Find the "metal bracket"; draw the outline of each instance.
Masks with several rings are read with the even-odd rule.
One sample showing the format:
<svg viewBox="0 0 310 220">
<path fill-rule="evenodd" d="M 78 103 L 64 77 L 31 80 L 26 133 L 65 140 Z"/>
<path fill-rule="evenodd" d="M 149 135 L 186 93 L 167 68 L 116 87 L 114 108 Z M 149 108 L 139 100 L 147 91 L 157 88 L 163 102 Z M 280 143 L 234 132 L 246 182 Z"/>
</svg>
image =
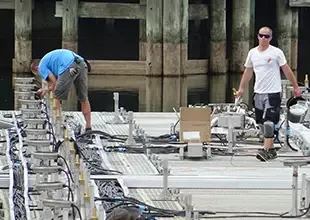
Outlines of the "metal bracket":
<svg viewBox="0 0 310 220">
<path fill-rule="evenodd" d="M 60 166 L 34 166 L 30 168 L 32 169 L 34 173 L 38 173 L 42 174 L 44 173 L 49 174 L 58 173 L 61 168 Z"/>
<path fill-rule="evenodd" d="M 136 142 L 133 137 L 133 113 L 134 112 L 130 111 L 128 113 L 128 124 L 129 126 L 128 137 L 125 143 L 125 144 L 129 146 L 136 145 Z"/>
<path fill-rule="evenodd" d="M 58 159 L 59 155 L 59 153 L 57 152 L 42 152 L 36 151 L 38 152 L 33 152 L 32 155 L 34 159 L 49 160 L 54 160 Z"/>
<path fill-rule="evenodd" d="M 41 200 L 43 204 L 43 206 L 44 206 L 55 208 L 71 208 L 75 203 L 71 201 L 51 199 L 46 199 L 42 198 Z"/>
<path fill-rule="evenodd" d="M 14 77 L 15 83 L 16 84 L 27 84 L 32 83 L 36 80 L 35 79 L 34 77 Z"/>
<path fill-rule="evenodd" d="M 61 182 L 42 182 L 40 183 L 36 183 L 34 187 L 36 190 L 41 191 L 45 191 L 58 190 L 62 190 L 64 188 L 64 184 Z"/>
<path fill-rule="evenodd" d="M 309 161 L 304 159 L 288 159 L 283 161 L 283 165 L 293 167 L 293 175 L 292 173 L 293 178 L 292 185 L 292 200 L 291 215 L 293 216 L 297 216 L 299 213 L 298 208 L 298 167 L 304 166 L 308 165 Z"/>
<path fill-rule="evenodd" d="M 124 122 L 121 118 L 119 110 L 119 94 L 118 92 L 114 92 L 113 94 L 114 104 L 114 116 L 111 122 L 107 122 L 109 123 L 114 124 L 124 124 Z"/>
<path fill-rule="evenodd" d="M 37 147 L 49 147 L 51 143 L 50 140 L 32 140 L 28 139 L 24 141 L 26 145 L 27 144 L 28 146 Z"/>
<path fill-rule="evenodd" d="M 163 166 L 162 164 L 163 170 L 162 172 L 163 176 L 163 187 L 162 191 L 160 195 L 160 199 L 164 200 L 168 200 L 171 199 L 171 195 L 168 189 L 168 177 L 169 173 L 168 164 L 168 160 L 166 159 L 163 160 Z"/>
</svg>

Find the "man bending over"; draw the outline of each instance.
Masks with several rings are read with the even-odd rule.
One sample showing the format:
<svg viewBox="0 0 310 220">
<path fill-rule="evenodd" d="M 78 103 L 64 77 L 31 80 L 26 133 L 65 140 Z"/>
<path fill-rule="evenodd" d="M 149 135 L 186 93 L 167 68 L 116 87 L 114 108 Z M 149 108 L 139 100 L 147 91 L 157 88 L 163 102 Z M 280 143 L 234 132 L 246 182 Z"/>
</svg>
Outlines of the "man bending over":
<svg viewBox="0 0 310 220">
<path fill-rule="evenodd" d="M 57 109 L 60 109 L 61 100 L 67 100 L 69 91 L 74 84 L 76 91 L 78 99 L 81 104 L 81 108 L 86 122 L 85 131 L 91 130 L 91 109 L 90 104 L 88 98 L 88 75 L 89 67 L 88 63 L 85 59 L 73 52 L 69 50 L 65 49 L 57 49 L 48 53 L 41 59 L 36 59 L 32 61 L 30 66 L 31 70 L 34 75 L 39 75 L 42 79 L 46 81 L 49 85 L 47 89 L 41 89 L 38 91 L 38 95 L 43 96 L 52 91 L 54 95 L 55 100 Z"/>
</svg>

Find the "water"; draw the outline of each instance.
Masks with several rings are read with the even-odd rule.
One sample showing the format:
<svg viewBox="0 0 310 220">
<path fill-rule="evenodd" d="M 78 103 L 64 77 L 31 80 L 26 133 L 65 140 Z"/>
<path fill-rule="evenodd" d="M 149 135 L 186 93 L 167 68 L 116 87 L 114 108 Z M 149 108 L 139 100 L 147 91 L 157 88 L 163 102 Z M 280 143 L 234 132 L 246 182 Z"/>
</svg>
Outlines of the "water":
<svg viewBox="0 0 310 220">
<path fill-rule="evenodd" d="M 119 92 L 120 100 L 120 106 L 132 111 L 138 112 L 153 111 L 151 112 L 173 111 L 173 107 L 178 108 L 182 106 L 192 105 L 201 103 L 203 104 L 214 103 L 233 102 L 232 88 L 238 88 L 240 80 L 241 74 L 229 73 L 225 75 L 192 75 L 185 77 L 157 77 L 135 76 L 117 76 L 95 75 L 89 75 L 89 98 L 93 111 L 114 111 L 113 92 Z M 0 85 L 2 89 L 2 93 L 0 93 L 1 106 L 0 107 L 1 110 L 9 110 L 14 109 L 14 96 L 11 69 L 3 69 L 0 79 Z M 68 106 L 72 110 L 76 109 L 80 110 L 79 104 L 72 103 Z"/>
<path fill-rule="evenodd" d="M 138 111 L 142 112 L 147 111 L 159 112 L 164 111 L 173 111 L 173 107 L 177 108 L 191 104 L 193 105 L 199 103 L 207 104 L 217 102 L 232 102 L 232 87 L 238 88 L 241 75 L 240 74 L 215 75 L 207 76 L 206 74 L 202 75 L 193 75 L 185 77 L 156 77 L 134 76 L 106 76 L 90 75 L 89 80 L 89 97 L 93 112 L 94 111 L 113 111 L 114 107 L 113 92 L 119 92 L 120 96 L 120 106 L 132 111 Z M 224 79 L 227 83 L 223 83 Z"/>
</svg>

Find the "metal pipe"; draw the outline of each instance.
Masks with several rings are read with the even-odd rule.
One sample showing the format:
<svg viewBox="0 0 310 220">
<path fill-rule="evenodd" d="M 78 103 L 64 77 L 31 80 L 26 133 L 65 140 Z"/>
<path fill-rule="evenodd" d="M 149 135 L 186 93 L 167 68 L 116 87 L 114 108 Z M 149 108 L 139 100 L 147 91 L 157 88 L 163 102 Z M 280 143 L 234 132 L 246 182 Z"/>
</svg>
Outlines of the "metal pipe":
<svg viewBox="0 0 310 220">
<path fill-rule="evenodd" d="M 302 175 L 301 187 L 300 200 L 300 207 L 301 209 L 305 208 L 305 204 L 306 194 L 305 189 L 306 191 L 306 175 L 304 172 Z"/>
<path fill-rule="evenodd" d="M 298 168 L 297 166 L 293 166 L 293 173 L 292 177 L 293 175 L 292 188 L 292 203 L 291 214 L 292 216 L 296 216 L 297 215 L 298 207 Z"/>
<path fill-rule="evenodd" d="M 125 143 L 130 146 L 135 145 L 136 143 L 133 137 L 133 123 L 134 125 L 133 117 L 133 113 L 134 112 L 130 111 L 128 113 L 128 124 L 129 126 L 128 137 Z"/>
</svg>

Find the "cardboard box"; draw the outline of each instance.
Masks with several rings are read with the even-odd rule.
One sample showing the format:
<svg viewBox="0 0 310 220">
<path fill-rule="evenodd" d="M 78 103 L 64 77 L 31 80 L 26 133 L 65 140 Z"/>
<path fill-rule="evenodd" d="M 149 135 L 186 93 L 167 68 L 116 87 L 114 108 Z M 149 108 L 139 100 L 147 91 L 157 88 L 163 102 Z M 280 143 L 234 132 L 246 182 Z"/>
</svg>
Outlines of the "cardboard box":
<svg viewBox="0 0 310 220">
<path fill-rule="evenodd" d="M 205 108 L 192 108 L 182 107 L 180 110 L 180 141 L 184 142 L 199 143 L 205 142 L 208 143 L 211 141 L 211 110 L 209 107 Z"/>
</svg>

